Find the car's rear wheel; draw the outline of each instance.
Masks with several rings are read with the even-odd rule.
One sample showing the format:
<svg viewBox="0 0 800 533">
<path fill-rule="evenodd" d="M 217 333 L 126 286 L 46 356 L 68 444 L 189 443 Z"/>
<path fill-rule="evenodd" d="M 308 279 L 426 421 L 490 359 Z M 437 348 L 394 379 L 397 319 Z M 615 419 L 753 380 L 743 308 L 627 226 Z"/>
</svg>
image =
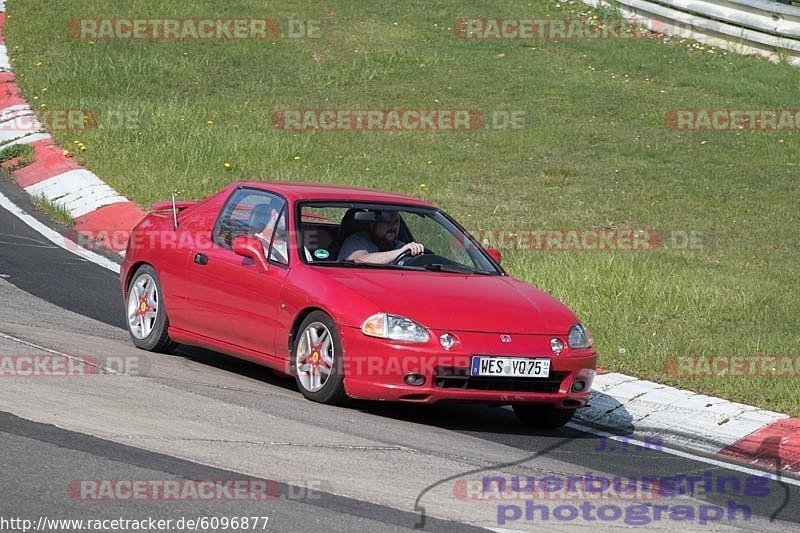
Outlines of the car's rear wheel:
<svg viewBox="0 0 800 533">
<path fill-rule="evenodd" d="M 293 369 L 298 387 L 306 399 L 318 402 L 335 405 L 344 403 L 347 397 L 345 391 L 341 340 L 335 324 L 329 315 L 320 311 L 314 311 L 307 316 L 300 326 L 294 339 L 292 353 Z"/>
<path fill-rule="evenodd" d="M 143 265 L 135 271 L 128 288 L 128 297 L 126 306 L 128 330 L 134 344 L 139 348 L 150 351 L 161 352 L 170 351 L 174 346 L 174 342 L 168 337 L 168 320 L 164 303 L 163 291 L 157 273 L 151 265 Z"/>
<path fill-rule="evenodd" d="M 531 427 L 542 429 L 550 429 L 560 427 L 570 421 L 575 413 L 576 409 L 558 409 L 548 405 L 530 404 L 513 404 L 512 407 L 514 412 L 521 422 Z"/>
</svg>

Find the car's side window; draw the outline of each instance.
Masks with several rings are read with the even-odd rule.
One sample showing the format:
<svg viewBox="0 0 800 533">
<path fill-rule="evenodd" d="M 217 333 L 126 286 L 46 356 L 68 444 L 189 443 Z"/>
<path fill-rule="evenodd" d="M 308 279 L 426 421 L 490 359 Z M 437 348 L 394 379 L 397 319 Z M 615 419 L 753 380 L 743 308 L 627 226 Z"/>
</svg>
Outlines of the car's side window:
<svg viewBox="0 0 800 533">
<path fill-rule="evenodd" d="M 284 264 L 288 263 L 288 252 L 286 244 L 286 216 L 285 201 L 277 195 L 252 189 L 238 189 L 231 197 L 223 208 L 215 227 L 213 237 L 214 242 L 223 247 L 230 249 L 235 238 L 242 235 L 252 235 L 264 241 L 265 252 L 271 241 L 275 241 L 275 250 L 269 252 L 270 259 Z M 282 234 L 282 241 L 278 239 Z"/>
<path fill-rule="evenodd" d="M 271 247 L 269 251 L 269 259 L 285 265 L 288 264 L 287 225 L 287 209 L 282 209 L 272 228 L 272 238 L 265 241 L 265 243 L 271 243 Z"/>
</svg>

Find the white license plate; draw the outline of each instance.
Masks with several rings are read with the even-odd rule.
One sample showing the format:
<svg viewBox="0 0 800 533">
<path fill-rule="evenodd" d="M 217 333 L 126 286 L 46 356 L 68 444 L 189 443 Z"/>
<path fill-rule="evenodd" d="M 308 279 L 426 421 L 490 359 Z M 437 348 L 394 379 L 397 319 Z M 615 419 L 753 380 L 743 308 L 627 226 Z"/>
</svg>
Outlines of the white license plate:
<svg viewBox="0 0 800 533">
<path fill-rule="evenodd" d="M 550 364 L 550 360 L 545 358 L 536 359 L 526 358 L 495 357 L 483 356 L 473 356 L 472 360 L 471 371 L 471 376 L 491 376 L 545 378 L 549 376 Z"/>
</svg>

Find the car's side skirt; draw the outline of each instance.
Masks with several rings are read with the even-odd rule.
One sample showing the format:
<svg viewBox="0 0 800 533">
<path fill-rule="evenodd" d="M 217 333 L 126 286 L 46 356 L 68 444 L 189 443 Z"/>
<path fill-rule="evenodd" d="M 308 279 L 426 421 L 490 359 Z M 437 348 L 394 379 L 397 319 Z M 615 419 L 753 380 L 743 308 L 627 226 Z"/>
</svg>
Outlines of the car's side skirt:
<svg viewBox="0 0 800 533">
<path fill-rule="evenodd" d="M 169 335 L 171 339 L 178 343 L 204 348 L 220 352 L 230 356 L 266 366 L 288 375 L 291 373 L 289 361 L 272 355 L 247 349 L 178 328 L 169 327 Z"/>
</svg>

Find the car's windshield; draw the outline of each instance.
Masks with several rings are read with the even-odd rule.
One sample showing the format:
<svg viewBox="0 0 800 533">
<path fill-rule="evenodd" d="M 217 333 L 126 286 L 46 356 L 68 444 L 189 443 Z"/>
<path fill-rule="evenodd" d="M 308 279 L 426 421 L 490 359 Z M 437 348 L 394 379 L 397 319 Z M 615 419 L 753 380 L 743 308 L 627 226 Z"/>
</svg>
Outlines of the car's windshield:
<svg viewBox="0 0 800 533">
<path fill-rule="evenodd" d="M 393 204 L 377 204 L 326 201 L 322 202 L 306 202 L 298 205 L 296 216 L 301 256 L 307 262 L 321 265 L 372 268 L 397 268 L 471 274 L 498 274 L 502 273 L 474 240 L 463 232 L 449 217 L 437 209 Z"/>
</svg>

